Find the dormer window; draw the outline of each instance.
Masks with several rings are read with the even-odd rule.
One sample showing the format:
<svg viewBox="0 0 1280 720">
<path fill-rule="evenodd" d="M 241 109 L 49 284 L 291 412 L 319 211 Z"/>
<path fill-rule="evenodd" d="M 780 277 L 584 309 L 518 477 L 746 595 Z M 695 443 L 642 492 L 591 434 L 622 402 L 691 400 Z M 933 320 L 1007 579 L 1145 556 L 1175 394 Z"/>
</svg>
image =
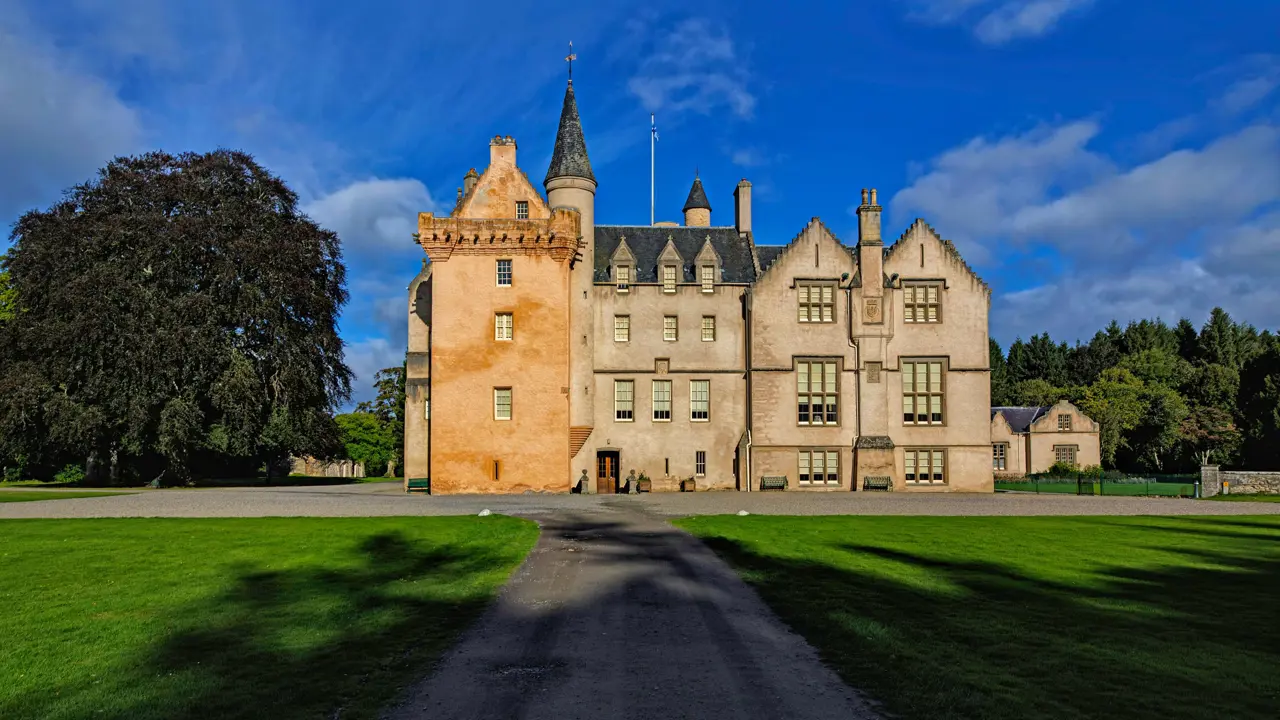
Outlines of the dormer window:
<svg viewBox="0 0 1280 720">
<path fill-rule="evenodd" d="M 702 292 L 706 293 L 710 293 L 714 291 L 715 270 L 714 266 L 708 265 L 703 265 L 700 270 L 701 274 L 700 278 L 701 280 Z"/>
<path fill-rule="evenodd" d="M 527 201 L 516 201 L 516 219 L 528 219 L 529 215 L 529 205 Z"/>
<path fill-rule="evenodd" d="M 616 267 L 616 284 L 617 292 L 621 294 L 629 292 L 629 287 L 631 280 L 631 268 L 626 265 L 620 265 Z"/>
<path fill-rule="evenodd" d="M 674 293 L 676 289 L 677 267 L 673 265 L 663 265 L 663 293 Z"/>
</svg>

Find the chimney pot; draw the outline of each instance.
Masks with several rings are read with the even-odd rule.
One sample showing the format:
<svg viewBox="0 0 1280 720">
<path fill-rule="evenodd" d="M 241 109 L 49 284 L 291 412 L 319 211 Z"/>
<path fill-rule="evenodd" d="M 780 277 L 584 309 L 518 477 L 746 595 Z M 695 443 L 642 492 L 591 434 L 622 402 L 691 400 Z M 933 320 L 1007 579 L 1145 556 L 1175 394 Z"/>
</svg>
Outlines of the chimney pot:
<svg viewBox="0 0 1280 720">
<path fill-rule="evenodd" d="M 870 191 L 870 205 L 878 205 L 877 198 L 877 191 L 874 187 Z"/>
</svg>

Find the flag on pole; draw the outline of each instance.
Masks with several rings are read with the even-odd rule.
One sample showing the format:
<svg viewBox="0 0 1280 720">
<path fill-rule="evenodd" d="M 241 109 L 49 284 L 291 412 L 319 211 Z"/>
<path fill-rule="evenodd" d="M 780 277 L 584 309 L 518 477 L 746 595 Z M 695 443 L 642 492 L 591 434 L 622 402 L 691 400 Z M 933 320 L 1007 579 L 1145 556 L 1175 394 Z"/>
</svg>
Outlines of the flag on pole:
<svg viewBox="0 0 1280 720">
<path fill-rule="evenodd" d="M 655 115 L 651 113 L 651 133 L 654 140 L 659 140 L 658 132 L 656 128 Z"/>
</svg>

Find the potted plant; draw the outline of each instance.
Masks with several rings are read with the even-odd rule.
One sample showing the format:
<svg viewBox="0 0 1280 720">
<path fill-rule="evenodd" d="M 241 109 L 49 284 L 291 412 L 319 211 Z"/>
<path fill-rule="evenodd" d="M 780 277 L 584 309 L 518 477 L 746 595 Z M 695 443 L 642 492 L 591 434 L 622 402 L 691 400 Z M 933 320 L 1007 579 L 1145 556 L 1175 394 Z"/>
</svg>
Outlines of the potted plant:
<svg viewBox="0 0 1280 720">
<path fill-rule="evenodd" d="M 651 492 L 651 479 L 641 470 L 636 483 L 638 492 L 643 493 Z"/>
</svg>

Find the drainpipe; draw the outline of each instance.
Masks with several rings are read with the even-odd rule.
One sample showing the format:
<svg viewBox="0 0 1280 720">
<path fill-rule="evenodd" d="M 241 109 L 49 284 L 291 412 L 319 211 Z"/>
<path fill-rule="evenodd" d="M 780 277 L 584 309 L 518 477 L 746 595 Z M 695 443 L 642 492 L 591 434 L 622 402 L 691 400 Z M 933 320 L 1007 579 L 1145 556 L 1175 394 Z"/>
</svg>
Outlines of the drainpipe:
<svg viewBox="0 0 1280 720">
<path fill-rule="evenodd" d="M 753 397 L 752 386 L 752 287 L 748 286 L 744 292 L 743 299 L 744 331 L 745 345 L 744 353 L 745 361 L 745 385 L 746 395 L 745 410 L 746 432 L 747 439 L 744 456 L 741 460 L 742 468 L 742 476 L 745 481 L 746 492 L 752 492 L 752 455 L 751 451 L 753 422 L 752 401 Z"/>
<path fill-rule="evenodd" d="M 855 430 L 852 465 L 850 469 L 851 485 L 851 491 L 856 491 L 856 443 L 861 434 L 860 427 L 861 411 L 860 388 L 861 379 L 860 364 L 860 347 L 853 333 L 852 281 L 851 277 L 844 289 L 846 293 L 847 304 L 846 311 L 849 347 L 854 350 L 854 383 L 855 405 Z"/>
</svg>

